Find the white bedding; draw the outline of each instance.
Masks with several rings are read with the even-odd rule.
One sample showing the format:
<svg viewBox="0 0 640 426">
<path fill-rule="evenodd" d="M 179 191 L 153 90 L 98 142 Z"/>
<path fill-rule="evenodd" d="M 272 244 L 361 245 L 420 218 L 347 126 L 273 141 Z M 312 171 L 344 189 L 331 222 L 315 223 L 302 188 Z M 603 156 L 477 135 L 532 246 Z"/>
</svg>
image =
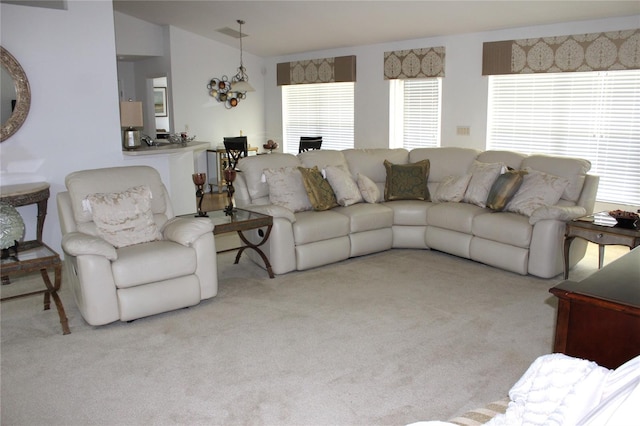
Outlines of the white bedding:
<svg viewBox="0 0 640 426">
<path fill-rule="evenodd" d="M 628 425 L 639 424 L 640 412 L 640 355 L 614 370 L 605 369 L 593 362 L 560 354 L 551 354 L 539 357 L 511 389 L 509 395 L 511 401 L 505 413 L 496 416 L 484 425 L 490 426 L 543 425 L 581 426 Z M 435 421 L 413 423 L 408 426 L 456 426 L 451 423 Z"/>
</svg>

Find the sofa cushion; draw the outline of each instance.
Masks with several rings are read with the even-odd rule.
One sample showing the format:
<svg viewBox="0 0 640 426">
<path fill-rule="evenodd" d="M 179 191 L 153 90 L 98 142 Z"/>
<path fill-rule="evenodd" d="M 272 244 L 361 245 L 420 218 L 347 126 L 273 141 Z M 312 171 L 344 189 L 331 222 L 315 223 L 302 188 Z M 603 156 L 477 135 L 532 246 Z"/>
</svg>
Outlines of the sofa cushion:
<svg viewBox="0 0 640 426">
<path fill-rule="evenodd" d="M 321 150 L 312 150 L 298 154 L 297 156 L 304 167 L 311 168 L 316 166 L 321 170 L 325 169 L 328 166 L 334 166 L 341 167 L 348 171 L 348 165 L 342 151 L 338 150 L 327 150 L 323 149 Z"/>
<path fill-rule="evenodd" d="M 375 182 L 366 176 L 358 172 L 356 181 L 359 190 L 360 190 L 363 200 L 368 203 L 375 203 L 381 200 L 381 194 L 379 189 Z"/>
<path fill-rule="evenodd" d="M 427 185 L 427 181 L 429 173 L 429 160 L 423 160 L 417 163 L 403 164 L 394 164 L 385 159 L 384 164 L 386 171 L 386 180 L 384 194 L 385 201 L 398 200 L 430 200 L 429 191 Z"/>
<path fill-rule="evenodd" d="M 433 196 L 431 201 L 438 202 L 445 202 L 449 201 L 454 202 L 459 202 L 463 200 L 467 188 L 472 175 L 469 172 L 460 176 L 450 176 L 446 177 L 439 183 Z"/>
<path fill-rule="evenodd" d="M 486 213 L 478 215 L 473 218 L 472 231 L 473 235 L 479 237 L 489 240 L 524 248 L 528 248 L 530 243 L 533 228 L 529 223 L 528 218 L 519 214 L 507 212 L 486 212 Z"/>
<path fill-rule="evenodd" d="M 339 207 L 333 210 L 348 217 L 350 222 L 350 233 L 362 232 L 372 230 L 392 227 L 394 215 L 392 209 L 382 204 L 361 203 L 345 207 Z"/>
<path fill-rule="evenodd" d="M 525 154 L 512 151 L 491 150 L 480 152 L 476 159 L 481 162 L 488 163 L 502 163 L 509 167 L 513 169 L 520 169 L 523 167 L 522 162 L 528 156 Z"/>
<path fill-rule="evenodd" d="M 338 206 L 335 195 L 331 186 L 327 180 L 322 175 L 316 166 L 312 168 L 298 167 L 301 173 L 304 186 L 312 206 L 314 210 L 327 210 L 332 208 Z"/>
<path fill-rule="evenodd" d="M 155 221 L 151 209 L 151 189 L 146 185 L 141 185 L 121 192 L 90 194 L 86 199 L 92 215 L 93 221 L 96 225 L 98 235 L 117 248 L 158 240 L 162 238 Z"/>
<path fill-rule="evenodd" d="M 346 168 L 346 166 L 342 167 L 336 166 L 326 166 L 325 171 L 327 180 L 333 189 L 338 204 L 342 206 L 347 206 L 362 202 L 363 198 L 356 182 Z"/>
<path fill-rule="evenodd" d="M 467 234 L 471 234 L 474 216 L 488 212 L 485 209 L 473 204 L 447 202 L 434 204 L 428 209 L 427 222 L 428 225 L 451 230 Z"/>
<path fill-rule="evenodd" d="M 118 249 L 118 258 L 111 266 L 116 287 L 125 288 L 181 277 L 195 273 L 197 265 L 197 257 L 193 248 L 169 241 L 155 241 L 142 245 L 134 245 Z"/>
<path fill-rule="evenodd" d="M 305 188 L 300 170 L 296 167 L 283 167 L 274 169 L 264 169 L 264 173 L 269 190 L 269 199 L 272 204 L 283 206 L 295 212 L 309 210 L 313 209 Z"/>
<path fill-rule="evenodd" d="M 493 184 L 489 192 L 486 203 L 486 207 L 493 210 L 499 211 L 503 210 L 506 205 L 519 189 L 523 181 L 523 176 L 528 172 L 520 170 L 508 170 L 508 171 L 500 175 Z"/>
<path fill-rule="evenodd" d="M 405 149 L 381 149 L 348 149 L 343 151 L 345 158 L 347 161 L 349 169 L 353 176 L 357 176 L 358 173 L 365 175 L 377 184 L 382 194 L 386 178 L 386 170 L 384 166 L 384 161 L 387 160 L 394 164 L 408 164 L 409 152 Z"/>
<path fill-rule="evenodd" d="M 541 155 L 531 155 L 523 160 L 522 167 L 529 167 L 532 169 L 568 179 L 569 183 L 563 192 L 561 198 L 571 201 L 576 202 L 580 195 L 584 184 L 585 176 L 592 166 L 588 160 L 576 158 L 562 157 L 556 157 Z"/>
<path fill-rule="evenodd" d="M 569 180 L 565 178 L 530 169 L 527 167 L 523 170 L 527 172 L 519 189 L 510 201 L 505 206 L 504 210 L 530 216 L 536 209 L 545 205 L 555 205 L 558 201 L 566 188 L 569 184 Z"/>
<path fill-rule="evenodd" d="M 435 203 L 415 200 L 399 200 L 397 201 L 387 202 L 383 204 L 393 210 L 393 225 L 408 226 L 427 226 L 427 211 Z"/>
<path fill-rule="evenodd" d="M 480 151 L 474 149 L 455 147 L 438 147 L 436 148 L 417 148 L 410 151 L 408 162 L 417 162 L 426 159 L 430 159 L 430 165 L 429 182 L 439 182 L 451 175 L 462 175 L 467 173 Z"/>
<path fill-rule="evenodd" d="M 348 236 L 350 229 L 350 221 L 348 217 L 344 215 L 330 210 L 325 211 L 305 211 L 296 213 L 296 220 L 292 225 L 295 244 L 300 245 L 339 237 Z"/>
</svg>

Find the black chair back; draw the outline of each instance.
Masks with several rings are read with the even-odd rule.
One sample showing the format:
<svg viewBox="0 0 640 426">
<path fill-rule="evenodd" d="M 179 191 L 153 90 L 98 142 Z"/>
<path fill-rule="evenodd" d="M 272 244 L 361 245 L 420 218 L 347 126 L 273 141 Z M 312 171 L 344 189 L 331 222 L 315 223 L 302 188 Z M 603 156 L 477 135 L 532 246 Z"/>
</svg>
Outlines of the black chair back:
<svg viewBox="0 0 640 426">
<path fill-rule="evenodd" d="M 302 136 L 300 138 L 299 149 L 299 153 L 304 152 L 311 150 L 317 150 L 321 149 L 322 141 L 322 136 L 310 137 Z"/>
<path fill-rule="evenodd" d="M 237 137 L 224 137 L 224 144 L 227 156 L 228 162 L 228 166 L 235 170 L 240 158 L 248 156 L 247 136 L 239 136 Z"/>
</svg>

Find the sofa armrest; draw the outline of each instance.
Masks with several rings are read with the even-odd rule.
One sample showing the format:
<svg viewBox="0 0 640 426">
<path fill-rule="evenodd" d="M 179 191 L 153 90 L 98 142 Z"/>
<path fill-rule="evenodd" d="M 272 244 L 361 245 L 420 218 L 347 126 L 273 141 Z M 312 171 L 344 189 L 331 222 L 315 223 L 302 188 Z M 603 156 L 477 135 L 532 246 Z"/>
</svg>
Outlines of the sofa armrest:
<svg viewBox="0 0 640 426">
<path fill-rule="evenodd" d="M 63 236 L 61 245 L 64 251 L 71 256 L 92 255 L 101 256 L 106 258 L 111 261 L 117 260 L 118 256 L 115 247 L 102 238 L 79 232 L 72 232 Z"/>
<path fill-rule="evenodd" d="M 203 235 L 208 233 L 213 232 L 214 226 L 210 219 L 206 218 L 184 218 L 176 217 L 167 222 L 162 229 L 163 238 L 167 240 L 175 242 L 188 247 L 193 245 L 193 243 Z"/>
<path fill-rule="evenodd" d="M 243 209 L 271 216 L 274 218 L 282 218 L 287 219 L 290 223 L 294 223 L 296 219 L 293 211 L 285 207 L 280 206 L 271 204 L 259 205 L 255 204 L 251 204 L 241 207 Z"/>
<path fill-rule="evenodd" d="M 586 215 L 587 211 L 585 207 L 579 206 L 559 206 L 543 206 L 533 211 L 529 219 L 529 223 L 533 225 L 539 221 L 549 219 L 554 220 L 567 221 L 575 219 Z"/>
</svg>

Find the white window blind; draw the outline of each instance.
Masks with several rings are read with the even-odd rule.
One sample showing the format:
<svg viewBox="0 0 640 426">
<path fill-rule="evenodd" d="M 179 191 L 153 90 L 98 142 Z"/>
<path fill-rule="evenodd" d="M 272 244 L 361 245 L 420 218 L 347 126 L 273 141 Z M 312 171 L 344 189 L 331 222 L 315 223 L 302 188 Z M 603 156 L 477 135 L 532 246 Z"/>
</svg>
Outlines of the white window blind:
<svg viewBox="0 0 640 426">
<path fill-rule="evenodd" d="M 338 83 L 302 84 L 282 86 L 283 130 L 284 152 L 297 154 L 301 136 L 323 136 L 322 149 L 340 150 L 354 147 L 354 82 L 349 82 Z"/>
<path fill-rule="evenodd" d="M 640 206 L 640 70 L 625 70 L 621 71 L 527 74 L 490 76 L 489 81 L 489 91 L 487 149 L 515 150 L 525 153 L 540 153 L 578 157 L 590 160 L 592 164 L 591 173 L 601 176 L 597 201 Z"/>
<path fill-rule="evenodd" d="M 435 147 L 440 146 L 441 132 L 441 78 L 390 80 L 390 147 L 396 148 L 401 147 L 409 149 L 424 147 Z"/>
</svg>

